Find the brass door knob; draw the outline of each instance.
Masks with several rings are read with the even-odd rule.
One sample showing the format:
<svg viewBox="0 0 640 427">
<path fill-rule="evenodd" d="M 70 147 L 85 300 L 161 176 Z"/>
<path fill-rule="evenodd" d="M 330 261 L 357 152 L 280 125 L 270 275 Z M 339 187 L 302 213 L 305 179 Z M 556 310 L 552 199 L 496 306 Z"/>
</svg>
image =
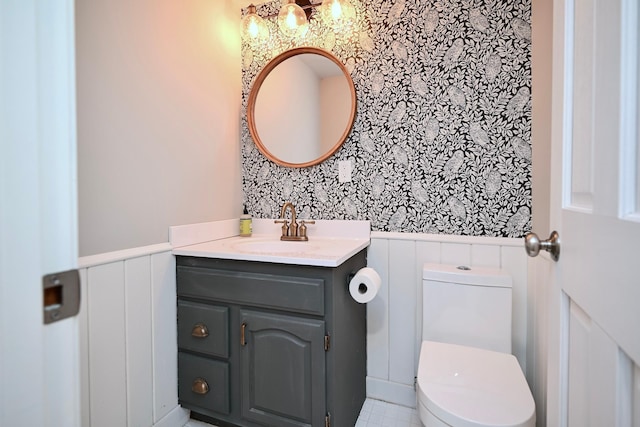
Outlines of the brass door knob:
<svg viewBox="0 0 640 427">
<path fill-rule="evenodd" d="M 201 323 L 199 323 L 195 325 L 194 326 L 191 333 L 192 336 L 198 338 L 206 338 L 209 334 L 208 329 L 205 324 Z"/>
<path fill-rule="evenodd" d="M 209 390 L 209 388 L 208 384 L 205 379 L 201 378 L 197 378 L 193 381 L 192 386 L 192 392 L 202 395 L 207 394 Z"/>
</svg>

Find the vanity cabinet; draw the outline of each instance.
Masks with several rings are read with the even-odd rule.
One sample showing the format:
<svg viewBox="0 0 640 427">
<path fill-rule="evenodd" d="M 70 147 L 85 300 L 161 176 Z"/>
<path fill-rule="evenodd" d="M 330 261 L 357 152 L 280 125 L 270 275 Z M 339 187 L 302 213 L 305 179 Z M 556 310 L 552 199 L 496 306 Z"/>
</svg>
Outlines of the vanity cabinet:
<svg viewBox="0 0 640 427">
<path fill-rule="evenodd" d="M 293 427 L 308 426 L 316 427 L 327 426 L 349 427 L 354 426 L 365 397 L 366 357 L 366 307 L 351 298 L 348 291 L 349 276 L 366 265 L 366 253 L 364 249 L 337 267 L 305 266 L 184 256 L 177 256 L 178 322 L 178 388 L 180 405 L 191 410 L 194 417 L 224 425 Z"/>
</svg>

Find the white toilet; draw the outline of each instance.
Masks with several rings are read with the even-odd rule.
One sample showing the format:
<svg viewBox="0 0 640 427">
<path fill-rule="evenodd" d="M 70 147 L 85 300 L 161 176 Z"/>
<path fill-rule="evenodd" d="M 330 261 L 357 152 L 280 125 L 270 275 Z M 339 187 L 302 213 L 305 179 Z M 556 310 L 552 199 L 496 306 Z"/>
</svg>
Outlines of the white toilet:
<svg viewBox="0 0 640 427">
<path fill-rule="evenodd" d="M 535 404 L 525 378 L 517 360 L 511 353 L 511 326 L 512 284 L 511 277 L 502 270 L 486 268 L 471 268 L 437 264 L 425 264 L 423 270 L 423 331 L 417 378 L 417 395 L 419 416 L 425 427 L 535 427 Z"/>
</svg>

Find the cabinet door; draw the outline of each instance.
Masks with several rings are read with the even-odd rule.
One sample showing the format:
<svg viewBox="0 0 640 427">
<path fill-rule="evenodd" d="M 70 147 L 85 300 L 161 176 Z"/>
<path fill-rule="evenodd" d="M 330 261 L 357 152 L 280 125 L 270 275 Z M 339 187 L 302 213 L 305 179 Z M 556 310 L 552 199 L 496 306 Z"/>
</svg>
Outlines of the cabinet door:
<svg viewBox="0 0 640 427">
<path fill-rule="evenodd" d="M 229 329 L 228 322 L 229 314 L 229 309 L 225 307 L 178 300 L 178 348 L 206 354 L 223 358 L 228 358 L 229 354 Z"/>
<path fill-rule="evenodd" d="M 244 331 L 241 352 L 242 417 L 246 419 L 268 426 L 290 427 L 297 426 L 324 426 L 326 410 L 325 379 L 324 321 L 319 320 L 245 310 L 241 310 L 241 327 Z"/>
</svg>

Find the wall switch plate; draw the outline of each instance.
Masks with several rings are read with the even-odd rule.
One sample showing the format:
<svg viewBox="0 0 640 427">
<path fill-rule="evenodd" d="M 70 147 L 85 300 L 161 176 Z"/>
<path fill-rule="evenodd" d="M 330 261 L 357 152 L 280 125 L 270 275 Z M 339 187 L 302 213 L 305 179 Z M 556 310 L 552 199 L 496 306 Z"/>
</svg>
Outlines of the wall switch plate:
<svg viewBox="0 0 640 427">
<path fill-rule="evenodd" d="M 339 161 L 339 176 L 338 174 L 339 182 L 342 183 L 347 182 L 351 182 L 352 169 L 351 162 L 350 160 L 342 160 L 344 161 Z"/>
</svg>

